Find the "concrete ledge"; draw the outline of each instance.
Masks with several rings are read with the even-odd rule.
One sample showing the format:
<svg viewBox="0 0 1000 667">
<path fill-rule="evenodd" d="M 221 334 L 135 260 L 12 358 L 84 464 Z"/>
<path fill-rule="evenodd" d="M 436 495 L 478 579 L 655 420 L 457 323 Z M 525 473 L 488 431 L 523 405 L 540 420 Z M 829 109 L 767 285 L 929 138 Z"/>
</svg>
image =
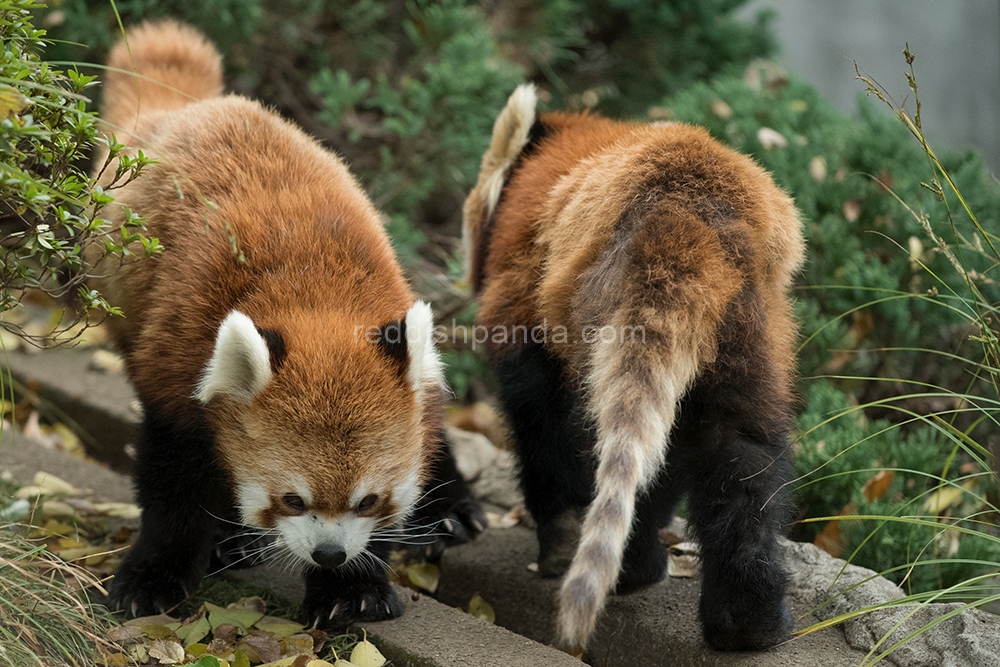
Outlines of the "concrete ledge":
<svg viewBox="0 0 1000 667">
<path fill-rule="evenodd" d="M 756 667 L 856 667 L 866 654 L 850 647 L 840 629 L 834 628 L 793 640 L 769 651 L 753 653 L 722 653 L 711 650 L 703 641 L 697 615 L 700 579 L 671 579 L 630 595 L 611 597 L 585 657 L 587 663 L 604 667 L 632 667 L 636 665 L 708 665 Z M 541 642 L 550 642 L 554 636 L 555 600 L 559 580 L 543 579 L 526 567 L 537 558 L 537 542 L 533 531 L 519 526 L 513 528 L 487 531 L 475 543 L 452 548 L 445 552 L 438 599 L 448 605 L 465 604 L 476 591 L 494 607 L 498 625 Z M 790 602 L 794 615 L 805 614 L 813 606 L 807 601 L 791 597 Z M 807 617 L 796 622 L 802 628 L 820 619 Z"/>
<path fill-rule="evenodd" d="M 39 406 L 40 413 L 47 417 L 74 427 L 89 453 L 119 472 L 128 474 L 131 470 L 133 462 L 125 453 L 125 446 L 136 442 L 141 417 L 131 408 L 137 397 L 124 375 L 92 370 L 89 366 L 94 349 L 71 348 L 65 349 L 58 348 L 29 353 L 18 350 L 7 355 L 9 372 L 16 381 L 43 399 Z M 15 399 L 20 400 L 24 395 L 15 392 Z"/>
<path fill-rule="evenodd" d="M 398 588 L 397 592 L 404 603 L 405 610 L 402 618 L 391 621 L 363 624 L 368 634 L 396 667 L 580 667 L 581 662 L 564 653 L 452 608 L 426 596 L 414 600 L 410 590 Z"/>
<path fill-rule="evenodd" d="M 0 470 L 9 471 L 15 481 L 21 485 L 31 484 L 35 474 L 40 471 L 52 474 L 80 489 L 91 489 L 97 498 L 103 501 L 130 503 L 134 502 L 133 484 L 130 478 L 115 472 L 103 465 L 72 455 L 60 450 L 48 448 L 8 427 L 0 443 Z"/>
</svg>

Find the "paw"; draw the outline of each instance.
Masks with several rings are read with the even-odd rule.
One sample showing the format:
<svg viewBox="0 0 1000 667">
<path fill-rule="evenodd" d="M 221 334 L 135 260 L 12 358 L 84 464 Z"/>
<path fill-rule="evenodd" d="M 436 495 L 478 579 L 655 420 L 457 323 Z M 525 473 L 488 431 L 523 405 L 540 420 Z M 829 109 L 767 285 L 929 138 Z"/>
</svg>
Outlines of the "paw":
<svg viewBox="0 0 1000 667">
<path fill-rule="evenodd" d="M 789 639 L 793 624 L 791 615 L 786 605 L 782 601 L 775 604 L 763 605 L 761 609 L 753 610 L 749 613 L 743 608 L 737 614 L 734 608 L 726 609 L 718 608 L 708 611 L 702 606 L 702 622 L 704 638 L 711 647 L 719 651 L 732 651 L 763 650 L 774 646 Z"/>
<path fill-rule="evenodd" d="M 105 604 L 111 611 L 123 611 L 127 619 L 165 613 L 173 609 L 186 599 L 190 591 L 196 587 L 196 583 L 186 582 L 164 568 L 161 564 L 150 562 L 137 562 L 127 559 L 122 564 L 114 575 Z"/>
<path fill-rule="evenodd" d="M 389 583 L 382 581 L 371 581 L 355 582 L 345 581 L 333 591 L 329 588 L 319 591 L 307 589 L 303 607 L 303 622 L 313 627 L 344 628 L 358 621 L 380 621 L 399 617 L 403 611 L 402 605 Z"/>
<path fill-rule="evenodd" d="M 404 539 L 414 557 L 431 561 L 438 561 L 447 547 L 471 541 L 486 529 L 487 523 L 485 514 L 478 500 L 469 494 L 454 500 L 439 497 L 428 506 L 426 511 L 407 525 Z"/>
</svg>

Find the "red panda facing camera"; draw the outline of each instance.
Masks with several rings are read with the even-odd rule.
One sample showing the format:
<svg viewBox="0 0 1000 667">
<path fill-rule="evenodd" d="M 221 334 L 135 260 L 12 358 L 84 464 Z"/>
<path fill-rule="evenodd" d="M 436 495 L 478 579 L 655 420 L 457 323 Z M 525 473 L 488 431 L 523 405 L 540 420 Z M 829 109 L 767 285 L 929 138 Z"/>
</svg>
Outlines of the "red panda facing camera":
<svg viewBox="0 0 1000 667">
<path fill-rule="evenodd" d="M 750 159 L 715 142 L 705 130 L 679 123 L 620 123 L 589 114 L 549 113 L 536 118 L 534 87 L 519 87 L 498 117 L 476 186 L 465 203 L 463 237 L 468 281 L 480 295 L 479 325 L 487 328 L 487 352 L 498 381 L 500 399 L 514 436 L 526 504 L 537 522 L 541 576 L 564 576 L 559 595 L 558 636 L 564 648 L 586 647 L 609 592 L 626 592 L 660 581 L 666 570 L 666 551 L 657 536 L 683 495 L 688 497 L 688 526 L 700 543 L 702 579 L 700 614 L 705 640 L 719 650 L 762 649 L 787 639 L 792 624 L 784 599 L 786 579 L 778 540 L 788 510 L 786 483 L 792 471 L 788 438 L 796 330 L 788 290 L 805 254 L 800 221 L 791 199 Z"/>
<path fill-rule="evenodd" d="M 143 517 L 140 535 L 111 582 L 108 605 L 135 617 L 167 611 L 192 593 L 209 567 L 279 559 L 305 566 L 306 594 L 302 609 L 308 623 L 332 626 L 395 617 L 403 611 L 387 580 L 383 564 L 404 520 L 418 524 L 426 534 L 447 519 L 451 542 L 480 531 L 485 522 L 440 439 L 443 392 L 442 368 L 433 342 L 430 306 L 414 300 L 378 215 L 340 159 L 260 104 L 237 96 L 222 96 L 220 56 L 194 29 L 169 21 L 135 27 L 110 53 L 102 119 L 124 144 L 151 155 L 158 161 L 116 194 L 115 226 L 124 222 L 123 206 L 140 215 L 165 247 L 161 255 L 115 267 L 107 260 L 97 264 L 98 288 L 125 315 L 110 324 L 145 412 L 134 472 Z"/>
</svg>

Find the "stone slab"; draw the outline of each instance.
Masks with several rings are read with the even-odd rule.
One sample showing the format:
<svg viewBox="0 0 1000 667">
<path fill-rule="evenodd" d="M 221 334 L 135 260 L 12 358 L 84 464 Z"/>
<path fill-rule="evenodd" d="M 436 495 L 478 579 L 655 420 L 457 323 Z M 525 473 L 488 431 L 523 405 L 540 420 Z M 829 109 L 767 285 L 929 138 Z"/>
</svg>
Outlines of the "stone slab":
<svg viewBox="0 0 1000 667">
<path fill-rule="evenodd" d="M 93 370 L 89 366 L 94 350 L 81 348 L 59 348 L 32 352 L 16 351 L 7 355 L 7 367 L 15 380 L 30 392 L 35 392 L 42 400 L 37 404 L 42 415 L 70 425 L 79 434 L 88 453 L 120 472 L 127 473 L 132 469 L 132 460 L 126 453 L 126 446 L 135 443 L 138 435 L 140 416 L 134 407 L 136 396 L 124 375 Z M 15 400 L 23 398 L 15 387 Z"/>
<path fill-rule="evenodd" d="M 805 636 L 764 652 L 724 653 L 713 651 L 703 641 L 697 616 L 699 579 L 671 579 L 628 596 L 612 596 L 589 646 L 585 660 L 590 664 L 604 667 L 716 665 L 730 667 L 856 667 L 866 654 L 850 647 L 840 629 L 834 628 Z M 438 600 L 453 606 L 466 604 L 473 594 L 479 593 L 494 607 L 498 624 L 543 643 L 553 640 L 558 580 L 541 578 L 527 567 L 537 558 L 537 543 L 533 531 L 517 526 L 512 528 L 490 530 L 479 537 L 475 543 L 446 550 L 441 566 L 442 574 Z M 792 598 L 792 609 L 800 628 L 819 620 L 808 616 L 809 603 Z"/>
</svg>

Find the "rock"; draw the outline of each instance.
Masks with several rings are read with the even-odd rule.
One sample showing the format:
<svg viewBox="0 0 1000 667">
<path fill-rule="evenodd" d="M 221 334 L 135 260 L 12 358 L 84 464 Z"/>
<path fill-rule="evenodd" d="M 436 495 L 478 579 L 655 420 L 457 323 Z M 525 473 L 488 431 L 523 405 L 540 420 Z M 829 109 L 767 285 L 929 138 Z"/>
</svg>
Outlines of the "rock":
<svg viewBox="0 0 1000 667">
<path fill-rule="evenodd" d="M 846 621 L 842 626 L 851 648 L 867 651 L 879 644 L 876 654 L 883 652 L 912 633 L 950 613 L 955 615 L 923 631 L 887 656 L 886 661 L 899 667 L 986 667 L 1000 665 L 1000 618 L 977 609 L 969 609 L 959 612 L 963 605 L 959 603 L 933 603 L 922 605 L 912 604 L 881 609 Z M 785 545 L 791 583 L 790 594 L 816 609 L 816 615 L 824 621 L 845 613 L 905 597 L 896 585 L 869 569 L 845 564 L 843 560 L 833 558 L 812 544 L 787 541 Z"/>
<path fill-rule="evenodd" d="M 471 481 L 479 477 L 483 470 L 492 465 L 497 459 L 499 451 L 488 438 L 480 433 L 468 431 L 451 426 L 445 426 L 445 439 L 450 443 L 459 472 L 466 481 Z"/>
<path fill-rule="evenodd" d="M 493 463 L 482 471 L 479 477 L 470 485 L 472 493 L 482 501 L 507 509 L 511 509 L 524 507 L 524 500 L 517 483 L 515 458 L 511 452 L 497 450 L 497 456 Z"/>
</svg>

